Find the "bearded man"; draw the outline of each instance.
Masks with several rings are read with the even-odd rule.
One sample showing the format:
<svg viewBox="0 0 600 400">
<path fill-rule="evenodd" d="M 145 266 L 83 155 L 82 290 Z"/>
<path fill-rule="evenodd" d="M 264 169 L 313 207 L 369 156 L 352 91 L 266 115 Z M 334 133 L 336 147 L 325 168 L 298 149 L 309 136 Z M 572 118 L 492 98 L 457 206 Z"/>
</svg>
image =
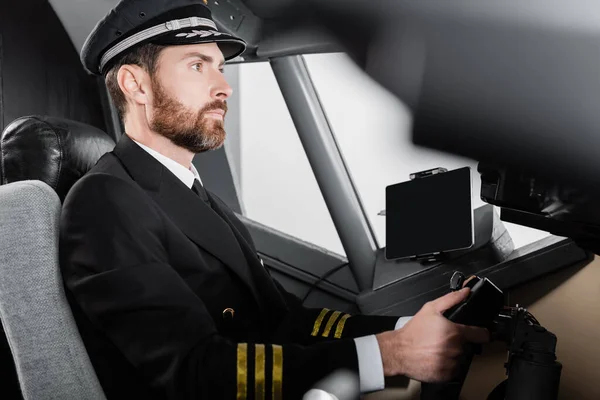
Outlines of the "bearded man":
<svg viewBox="0 0 600 400">
<path fill-rule="evenodd" d="M 318 381 L 342 367 L 359 373 L 362 392 L 383 389 L 385 376 L 403 375 L 432 383 L 449 379 L 455 371 L 464 343 L 488 341 L 487 330 L 450 323 L 441 313 L 466 298 L 468 289 L 450 294 L 428 304 L 410 320 L 394 317 L 351 315 L 327 309 L 308 309 L 271 277 L 260 261 L 247 228 L 217 196 L 206 191 L 191 161 L 196 154 L 221 147 L 225 139 L 224 120 L 232 91 L 222 72 L 225 61 L 237 56 L 246 48 L 243 40 L 217 30 L 208 7 L 196 0 L 122 0 L 93 30 L 82 51 L 82 61 L 90 72 L 105 76 L 106 84 L 123 121 L 125 133 L 113 151 L 103 156 L 94 168 L 73 186 L 62 207 L 60 244 L 61 266 L 67 295 L 87 351 L 108 399 L 298 399 Z"/>
</svg>

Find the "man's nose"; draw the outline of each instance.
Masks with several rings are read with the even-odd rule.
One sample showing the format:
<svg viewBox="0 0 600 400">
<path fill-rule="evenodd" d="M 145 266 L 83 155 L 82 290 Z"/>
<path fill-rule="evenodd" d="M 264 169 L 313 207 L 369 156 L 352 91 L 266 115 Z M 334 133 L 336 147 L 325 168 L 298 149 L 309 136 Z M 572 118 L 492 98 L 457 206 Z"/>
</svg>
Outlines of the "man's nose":
<svg viewBox="0 0 600 400">
<path fill-rule="evenodd" d="M 217 78 L 216 76 L 216 81 L 213 87 L 212 97 L 216 99 L 224 101 L 229 98 L 233 94 L 233 90 L 226 80 L 224 75 L 219 72 Z"/>
</svg>

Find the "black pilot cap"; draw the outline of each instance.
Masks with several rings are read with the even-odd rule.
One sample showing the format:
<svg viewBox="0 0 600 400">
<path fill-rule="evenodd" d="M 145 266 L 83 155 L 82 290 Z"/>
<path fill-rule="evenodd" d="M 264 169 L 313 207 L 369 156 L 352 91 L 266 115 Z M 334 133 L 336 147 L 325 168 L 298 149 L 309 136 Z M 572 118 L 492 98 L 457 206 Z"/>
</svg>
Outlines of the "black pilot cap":
<svg viewBox="0 0 600 400">
<path fill-rule="evenodd" d="M 211 10 L 200 0 L 122 0 L 96 26 L 88 37 L 81 50 L 81 60 L 86 69 L 93 74 L 102 75 L 109 69 L 111 64 L 134 47 L 142 44 L 151 43 L 159 45 L 184 45 L 206 43 L 217 43 L 223 53 L 225 60 L 229 60 L 243 53 L 247 44 L 241 39 L 224 32 L 219 32 L 215 23 L 212 19 Z"/>
</svg>

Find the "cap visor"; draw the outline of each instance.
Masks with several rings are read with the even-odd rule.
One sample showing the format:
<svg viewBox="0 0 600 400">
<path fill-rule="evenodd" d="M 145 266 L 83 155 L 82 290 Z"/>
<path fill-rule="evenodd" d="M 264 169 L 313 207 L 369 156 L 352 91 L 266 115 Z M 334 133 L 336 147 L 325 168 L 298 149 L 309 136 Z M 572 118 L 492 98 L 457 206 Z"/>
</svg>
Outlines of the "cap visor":
<svg viewBox="0 0 600 400">
<path fill-rule="evenodd" d="M 213 33 L 210 31 L 186 29 L 186 32 L 182 32 L 175 34 L 173 32 L 153 38 L 150 43 L 161 45 L 186 45 L 212 43 L 216 43 L 221 50 L 226 61 L 234 58 L 243 53 L 246 49 L 246 45 L 244 41 L 226 33 L 221 32 Z"/>
</svg>

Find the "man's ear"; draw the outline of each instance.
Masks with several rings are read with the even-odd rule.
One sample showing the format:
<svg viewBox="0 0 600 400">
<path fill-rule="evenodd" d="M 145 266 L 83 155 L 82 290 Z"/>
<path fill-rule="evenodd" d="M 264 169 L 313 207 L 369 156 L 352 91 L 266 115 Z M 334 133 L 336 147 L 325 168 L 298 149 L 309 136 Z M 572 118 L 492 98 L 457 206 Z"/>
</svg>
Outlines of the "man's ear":
<svg viewBox="0 0 600 400">
<path fill-rule="evenodd" d="M 151 103 L 150 78 L 147 72 L 141 67 L 134 65 L 124 65 L 119 70 L 117 74 L 117 81 L 122 91 L 128 102 L 147 105 Z"/>
</svg>

